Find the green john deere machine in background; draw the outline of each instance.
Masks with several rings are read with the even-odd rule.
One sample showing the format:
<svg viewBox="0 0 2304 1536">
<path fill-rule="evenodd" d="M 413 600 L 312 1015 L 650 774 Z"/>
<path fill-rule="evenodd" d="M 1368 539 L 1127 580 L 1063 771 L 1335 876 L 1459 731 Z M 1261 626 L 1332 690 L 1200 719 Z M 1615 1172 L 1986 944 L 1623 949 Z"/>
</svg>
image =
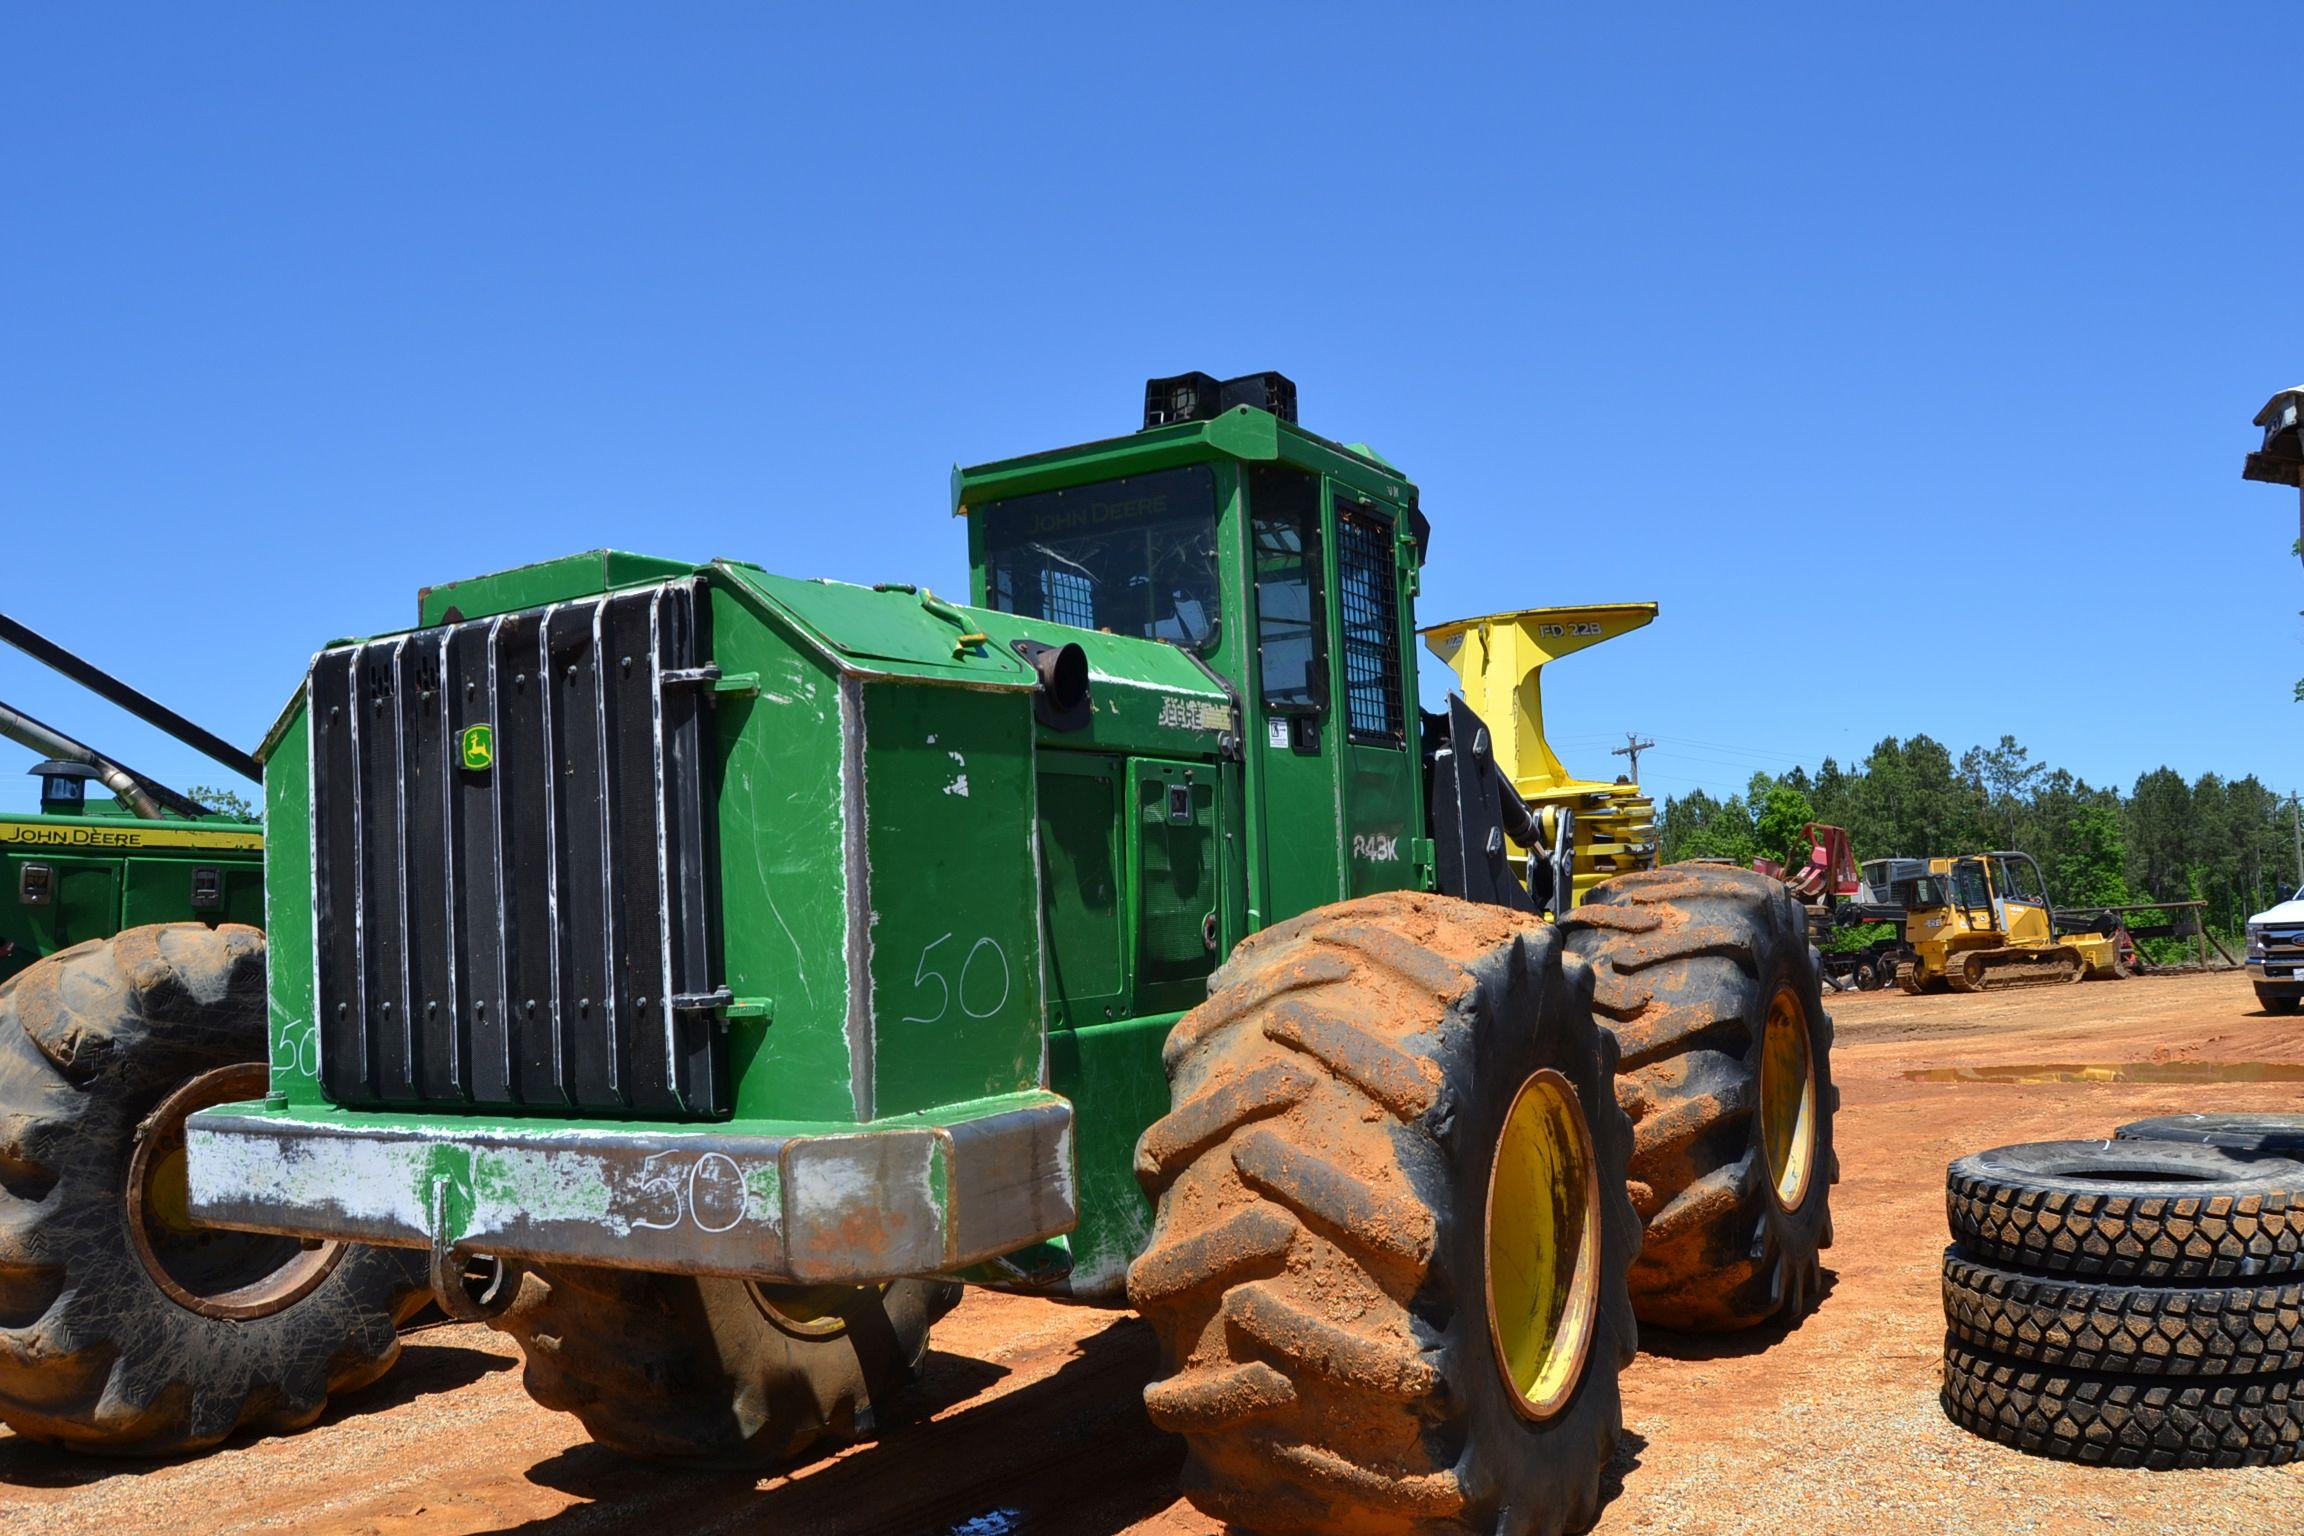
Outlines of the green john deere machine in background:
<svg viewBox="0 0 2304 1536">
<path fill-rule="evenodd" d="M 1284 377 L 1156 379 L 1138 433 L 956 472 L 974 587 L 965 605 L 916 587 L 795 580 L 733 559 L 698 565 L 603 551 L 427 590 L 415 630 L 325 649 L 265 745 L 273 1039 L 268 1093 L 195 1115 L 188 1128 L 194 1213 L 236 1229 L 422 1248 L 451 1311 L 489 1314 L 524 1347 L 529 1390 L 616 1448 L 656 1455 L 771 1461 L 871 1422 L 965 1282 L 1136 1305 L 1161 1336 L 1171 1371 L 1146 1394 L 1153 1421 L 1188 1438 L 1187 1490 L 1205 1508 L 1249 1530 L 1562 1531 L 1594 1518 L 1635 1323 L 1718 1329 L 1800 1314 L 1814 1298 L 1832 1174 L 1829 1034 L 1802 915 L 1774 880 L 1695 866 L 1620 876 L 1554 926 L 1508 850 L 1543 837 L 1460 698 L 1427 716 L 1413 699 L 1413 607 L 1430 540 L 1414 484 L 1378 454 L 1303 431 Z M 483 1307 L 455 1283 L 475 1253 L 529 1268 Z"/>
<path fill-rule="evenodd" d="M 63 948 L 151 923 L 181 922 L 262 924 L 262 840 L 259 828 L 217 813 L 1 702 L 0 734 L 40 758 L 29 770 L 41 783 L 37 814 L 0 811 L 0 983 Z M 0 616 L 0 638 L 259 782 L 262 773 L 254 760 L 4 614 Z M 111 794 L 91 799 L 91 787 Z"/>
<path fill-rule="evenodd" d="M 81 1449 L 151 1455 L 206 1447 L 241 1426 L 295 1428 L 318 1416 L 329 1393 L 375 1378 L 395 1358 L 397 1322 L 423 1304 L 420 1274 L 401 1254 L 206 1228 L 189 1217 L 182 1127 L 196 1109 L 264 1091 L 266 1068 L 263 841 L 258 825 L 204 805 L 3 703 L 0 734 L 38 756 L 39 813 L 0 813 L 0 1419 L 20 1435 Z M 3 614 L 0 638 L 251 780 L 261 778 L 255 759 Z"/>
<path fill-rule="evenodd" d="M 209 814 L 189 815 L 168 801 L 159 816 L 142 817 L 117 795 L 89 798 L 90 783 L 102 785 L 101 771 L 80 760 L 49 757 L 29 770 L 41 783 L 38 813 L 0 812 L 0 982 L 44 958 L 85 940 L 108 938 L 125 928 L 172 921 L 261 925 L 262 918 L 262 837 L 258 827 Z M 9 734 L 8 708 L 0 704 L 0 734 Z"/>
</svg>

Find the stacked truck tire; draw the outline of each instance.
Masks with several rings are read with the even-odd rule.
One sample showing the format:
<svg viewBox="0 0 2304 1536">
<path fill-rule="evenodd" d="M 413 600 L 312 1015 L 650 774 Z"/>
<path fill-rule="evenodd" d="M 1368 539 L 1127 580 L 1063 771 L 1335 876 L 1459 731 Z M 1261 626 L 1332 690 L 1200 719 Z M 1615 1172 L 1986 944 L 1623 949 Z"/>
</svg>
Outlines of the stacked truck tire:
<svg viewBox="0 0 2304 1536">
<path fill-rule="evenodd" d="M 2304 1161 L 2208 1140 L 2165 1140 L 2145 1121 L 2109 1141 L 2048 1142 L 1999 1148 L 1959 1159 L 1948 1170 L 1948 1212 L 1954 1240 L 1944 1259 L 1943 1296 L 1947 1325 L 1942 1403 L 1950 1419 L 1968 1430 L 2027 1452 L 2091 1464 L 2153 1468 L 2281 1465 L 2304 1456 Z"/>
</svg>

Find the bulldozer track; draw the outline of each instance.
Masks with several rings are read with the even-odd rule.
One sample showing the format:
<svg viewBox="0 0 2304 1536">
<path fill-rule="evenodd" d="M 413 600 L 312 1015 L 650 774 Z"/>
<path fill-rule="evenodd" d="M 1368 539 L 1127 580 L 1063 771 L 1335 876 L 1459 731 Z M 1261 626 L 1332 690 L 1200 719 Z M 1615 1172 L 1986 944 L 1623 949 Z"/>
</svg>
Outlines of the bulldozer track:
<svg viewBox="0 0 2304 1536">
<path fill-rule="evenodd" d="M 2024 986 L 2073 984 L 2085 978 L 2085 962 L 2076 949 L 1979 951 L 1954 956 L 1944 977 L 1952 992 L 1967 993 Z"/>
</svg>

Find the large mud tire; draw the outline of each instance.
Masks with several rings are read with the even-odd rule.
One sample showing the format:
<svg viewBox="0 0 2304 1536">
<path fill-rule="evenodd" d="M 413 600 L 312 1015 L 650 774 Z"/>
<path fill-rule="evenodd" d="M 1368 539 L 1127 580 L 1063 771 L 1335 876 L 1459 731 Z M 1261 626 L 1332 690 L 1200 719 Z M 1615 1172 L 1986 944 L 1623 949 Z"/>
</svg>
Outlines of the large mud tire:
<svg viewBox="0 0 2304 1536">
<path fill-rule="evenodd" d="M 2165 1284 L 2304 1273 L 2304 1165 L 2278 1157 L 2245 1158 L 2213 1145 L 2153 1140 L 2024 1143 L 1964 1156 L 1949 1165 L 1947 1185 L 1948 1218 L 1955 1241 L 1970 1256 L 2015 1269 Z"/>
<path fill-rule="evenodd" d="M 1974 1349 L 2068 1371 L 2192 1377 L 2280 1374 L 2304 1371 L 2304 1281 L 2289 1280 L 2242 1286 L 2200 1285 L 2165 1287 L 2089 1282 L 2005 1270 L 1976 1262 L 1953 1248 L 1943 1259 L 1943 1300 L 1949 1332 Z"/>
<path fill-rule="evenodd" d="M 1600 885 L 1560 925 L 1568 949 L 1594 967 L 1596 1004 L 1620 1043 L 1618 1097 L 1632 1120 L 1631 1197 L 1645 1224 L 1642 1249 L 1629 1277 L 1634 1308 L 1644 1325 L 1696 1332 L 1728 1331 L 1803 1316 L 1821 1293 L 1820 1250 L 1831 1245 L 1830 1186 L 1840 1177 L 1832 1133 L 1839 1095 L 1829 1073 L 1832 1023 L 1822 1004 L 1819 961 L 1808 941 L 1805 912 L 1780 882 L 1733 866 L 1681 865 L 1621 876 Z M 1793 1089 L 1783 1066 L 1805 1046 L 1805 1088 Z M 1771 1029 L 1776 1032 L 1774 1089 L 1770 1089 Z"/>
<path fill-rule="evenodd" d="M 1622 1420 L 1617 1374 L 1637 1346 L 1623 1275 L 1639 1238 L 1622 1179 L 1630 1131 L 1613 1098 L 1614 1042 L 1591 1019 L 1589 970 L 1566 955 L 1555 930 L 1503 909 L 1399 892 L 1327 907 L 1249 938 L 1213 977 L 1209 1000 L 1178 1023 L 1165 1047 L 1174 1108 L 1139 1141 L 1136 1170 L 1158 1208 L 1151 1242 L 1129 1271 L 1129 1295 L 1159 1336 L 1170 1375 L 1145 1393 L 1150 1417 L 1188 1442 L 1184 1490 L 1203 1511 L 1254 1533 L 1559 1533 L 1589 1526 Z M 1575 1367 L 1532 1401 L 1502 1370 L 1490 1276 L 1490 1172 L 1528 1094 L 1554 1093 L 1589 1142 L 1581 1232 L 1594 1234 L 1574 1287 L 1590 1286 Z M 1563 1328 L 1541 1359 L 1568 1359 Z"/>
<path fill-rule="evenodd" d="M 1980 1435 L 2033 1454 L 2096 1465 L 2158 1469 L 2267 1466 L 2291 1463 L 2304 1453 L 2304 1379 L 2294 1375 L 2199 1378 L 2118 1375 L 2057 1369 L 1977 1351 L 1954 1339 L 1946 1345 L 1941 1403 L 1952 1422 Z"/>
<path fill-rule="evenodd" d="M 2220 1147 L 2241 1157 L 2271 1156 L 2304 1162 L 2304 1113 L 2191 1112 L 2159 1116 L 2120 1125 L 2113 1134 L 2119 1140 L 2158 1140 L 2197 1143 Z"/>
<path fill-rule="evenodd" d="M 266 1012 L 263 936 L 255 928 L 185 923 L 133 929 L 51 955 L 0 986 L 0 1420 L 27 1437 L 96 1452 L 166 1456 L 204 1448 L 241 1429 L 285 1431 L 311 1424 L 331 1398 L 382 1376 L 398 1355 L 397 1324 L 423 1305 L 414 1270 L 399 1254 L 346 1244 L 321 1250 L 289 1240 L 178 1228 L 159 1248 L 131 1199 L 139 1148 L 182 1088 L 207 1074 L 264 1060 Z M 194 1271 L 227 1289 L 195 1289 Z"/>
<path fill-rule="evenodd" d="M 595 1442 L 629 1456 L 752 1469 L 792 1460 L 819 1442 L 871 1435 L 881 1426 L 888 1395 L 912 1379 L 925 1353 L 931 1324 L 956 1304 L 958 1285 L 909 1279 L 878 1288 L 790 1291 L 729 1279 L 562 1265 L 532 1270 L 516 1303 L 491 1325 L 513 1336 L 525 1356 L 524 1385 L 539 1405 L 575 1415 Z"/>
</svg>

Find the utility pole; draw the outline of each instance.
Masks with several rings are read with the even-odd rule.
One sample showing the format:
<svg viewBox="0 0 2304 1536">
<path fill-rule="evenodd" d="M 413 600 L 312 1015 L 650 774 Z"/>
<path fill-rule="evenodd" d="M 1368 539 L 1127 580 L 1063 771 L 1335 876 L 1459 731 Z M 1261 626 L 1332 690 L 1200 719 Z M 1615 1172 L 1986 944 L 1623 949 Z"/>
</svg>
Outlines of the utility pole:
<svg viewBox="0 0 2304 1536">
<path fill-rule="evenodd" d="M 2300 808 L 2298 794 L 2292 791 L 2291 796 L 2292 827 L 2294 838 L 2297 873 L 2297 890 L 2304 893 L 2304 808 Z"/>
<path fill-rule="evenodd" d="M 1652 748 L 1655 744 L 1654 740 L 1640 738 L 1637 733 L 1627 731 L 1627 745 L 1613 749 L 1611 755 L 1627 755 L 1630 760 L 1629 778 L 1635 783 L 1639 782 L 1638 759 L 1641 751 Z M 2304 861 L 2304 853 L 2300 853 L 2300 861 Z"/>
</svg>

